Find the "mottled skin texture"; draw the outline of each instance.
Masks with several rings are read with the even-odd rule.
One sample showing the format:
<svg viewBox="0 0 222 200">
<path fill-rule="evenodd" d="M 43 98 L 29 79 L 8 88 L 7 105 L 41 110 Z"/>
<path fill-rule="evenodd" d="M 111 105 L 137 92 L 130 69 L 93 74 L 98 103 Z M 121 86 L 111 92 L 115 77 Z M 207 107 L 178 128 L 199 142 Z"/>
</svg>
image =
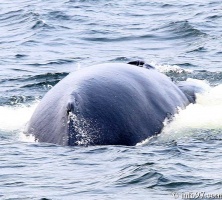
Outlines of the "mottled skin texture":
<svg viewBox="0 0 222 200">
<path fill-rule="evenodd" d="M 58 144 L 63 145 L 135 145 L 151 136 L 160 133 L 163 127 L 163 121 L 177 112 L 178 107 L 183 108 L 190 103 L 185 95 L 168 77 L 152 68 L 148 69 L 127 64 L 114 63 L 110 64 L 104 64 L 91 66 L 72 73 L 63 79 L 48 92 L 39 104 L 30 120 L 27 128 L 28 134 L 33 134 L 38 141 Z"/>
</svg>

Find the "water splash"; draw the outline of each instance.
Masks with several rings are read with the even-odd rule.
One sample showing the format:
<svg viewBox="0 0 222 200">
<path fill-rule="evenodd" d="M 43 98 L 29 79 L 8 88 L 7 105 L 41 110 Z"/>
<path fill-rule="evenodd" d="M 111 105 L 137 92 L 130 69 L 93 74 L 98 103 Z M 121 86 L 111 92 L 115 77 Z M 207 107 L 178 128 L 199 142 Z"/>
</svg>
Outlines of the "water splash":
<svg viewBox="0 0 222 200">
<path fill-rule="evenodd" d="M 81 145 L 85 146 L 89 144 L 90 142 L 90 134 L 89 136 L 90 128 L 90 123 L 82 117 L 78 117 L 78 116 L 72 113 L 69 113 L 69 119 L 67 123 L 69 124 L 69 128 L 73 130 L 71 132 L 75 134 L 70 134 L 70 140 L 74 140 L 77 145 Z"/>
<path fill-rule="evenodd" d="M 6 106 L 0 106 L 0 114 L 1 112 L 0 119 L 0 131 L 3 132 L 10 134 L 11 133 L 18 133 L 19 140 L 24 141 L 34 141 L 34 138 L 31 136 L 27 136 L 23 133 L 24 131 L 25 125 L 26 125 L 35 109 L 38 104 L 37 102 L 30 106 L 26 106 L 22 105 L 16 107 Z"/>
<path fill-rule="evenodd" d="M 100 126 L 98 126 L 97 120 L 93 119 L 85 118 L 80 114 L 75 114 L 70 112 L 68 118 L 68 129 L 70 130 L 69 139 L 70 143 L 71 141 L 71 145 L 76 144 L 82 146 L 94 145 L 95 141 L 100 140 Z"/>
<path fill-rule="evenodd" d="M 179 113 L 174 116 L 174 120 L 170 123 L 165 126 L 162 132 L 159 137 L 160 140 L 168 140 L 177 139 L 183 137 L 190 137 L 194 135 L 203 133 L 207 132 L 210 134 L 218 134 L 222 133 L 222 94 L 222 85 L 218 85 L 218 86 L 210 88 L 206 93 L 197 95 L 197 100 L 196 104 L 190 104 L 185 110 L 181 110 Z"/>
<path fill-rule="evenodd" d="M 179 67 L 181 66 L 175 65 L 161 64 L 155 63 L 157 62 L 152 61 L 150 64 L 155 67 L 155 70 L 156 68 L 159 72 L 164 73 L 172 72 L 180 74 L 181 73 L 191 73 L 194 71 L 190 69 L 186 69 Z"/>
</svg>

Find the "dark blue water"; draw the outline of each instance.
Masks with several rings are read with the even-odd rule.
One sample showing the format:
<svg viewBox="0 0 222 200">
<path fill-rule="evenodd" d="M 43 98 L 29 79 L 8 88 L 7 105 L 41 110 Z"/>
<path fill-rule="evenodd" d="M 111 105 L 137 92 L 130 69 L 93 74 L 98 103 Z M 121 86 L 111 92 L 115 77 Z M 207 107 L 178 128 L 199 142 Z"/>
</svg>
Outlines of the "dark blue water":
<svg viewBox="0 0 222 200">
<path fill-rule="evenodd" d="M 15 1 L 4 0 L 0 4 L 0 147 L 0 199 L 91 199 L 195 199 L 209 199 L 222 198 L 222 180 L 221 176 L 222 154 L 222 3 L 215 0 L 173 1 L 153 1 L 79 0 L 45 1 L 41 0 L 31 1 L 27 0 Z M 166 125 L 160 136 L 148 140 L 134 147 L 114 146 L 72 147 L 65 147 L 49 144 L 35 143 L 32 138 L 26 137 L 23 133 L 25 126 L 39 101 L 50 88 L 72 71 L 92 65 L 107 62 L 121 62 L 125 63 L 135 59 L 141 59 L 154 65 L 157 69 L 166 74 L 176 81 L 190 79 L 204 85 L 207 89 L 207 93 L 198 96 L 196 105 L 191 105 L 185 110 L 179 113 L 171 124 Z"/>
</svg>

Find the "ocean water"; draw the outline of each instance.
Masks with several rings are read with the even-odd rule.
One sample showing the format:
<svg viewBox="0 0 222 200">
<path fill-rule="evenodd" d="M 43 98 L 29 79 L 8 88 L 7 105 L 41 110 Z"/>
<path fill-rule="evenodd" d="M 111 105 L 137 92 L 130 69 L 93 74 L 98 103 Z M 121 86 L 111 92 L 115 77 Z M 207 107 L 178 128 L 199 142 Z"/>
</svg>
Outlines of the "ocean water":
<svg viewBox="0 0 222 200">
<path fill-rule="evenodd" d="M 222 156 L 222 3 L 217 0 L 183 0 L 179 1 L 171 0 L 164 1 L 154 0 L 148 1 L 118 0 L 63 0 L 59 1 L 29 0 L 16 1 L 12 0 L 2 0 L 0 4 L 0 145 L 0 199 L 8 200 L 73 199 L 128 199 L 222 199 L 222 180 L 221 176 Z M 197 96 L 197 104 L 192 104 L 175 116 L 171 123 L 166 123 L 162 132 L 159 136 L 148 139 L 133 147 L 114 146 L 66 147 L 50 144 L 34 142 L 33 137 L 28 137 L 23 134 L 25 126 L 37 105 L 46 92 L 70 72 L 95 64 L 110 62 L 120 62 L 125 63 L 136 59 L 144 60 L 176 81 L 184 80 L 197 81 L 206 88 L 206 93 Z"/>
</svg>

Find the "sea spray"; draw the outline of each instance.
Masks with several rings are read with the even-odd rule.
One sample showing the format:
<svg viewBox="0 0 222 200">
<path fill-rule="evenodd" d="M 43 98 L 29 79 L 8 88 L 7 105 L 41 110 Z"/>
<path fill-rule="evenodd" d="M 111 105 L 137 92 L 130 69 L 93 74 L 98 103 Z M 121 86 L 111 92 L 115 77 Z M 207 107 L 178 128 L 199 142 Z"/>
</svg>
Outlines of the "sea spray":
<svg viewBox="0 0 222 200">
<path fill-rule="evenodd" d="M 197 94 L 196 104 L 192 104 L 188 105 L 186 109 L 182 110 L 177 114 L 174 117 L 171 123 L 166 124 L 159 137 L 160 140 L 168 140 L 177 139 L 183 137 L 190 137 L 197 134 L 207 132 L 211 134 L 218 134 L 222 133 L 222 85 L 218 85 L 218 86 L 210 88 L 206 93 L 201 94 Z"/>
<path fill-rule="evenodd" d="M 24 129 L 35 109 L 38 104 L 37 101 L 30 106 L 20 105 L 15 107 L 7 106 L 0 106 L 0 114 L 1 112 L 0 119 L 0 131 L 3 132 L 10 134 L 15 133 L 16 138 L 19 138 L 19 140 L 24 141 L 34 141 L 34 139 L 32 136 L 28 136 L 24 134 Z"/>
</svg>

